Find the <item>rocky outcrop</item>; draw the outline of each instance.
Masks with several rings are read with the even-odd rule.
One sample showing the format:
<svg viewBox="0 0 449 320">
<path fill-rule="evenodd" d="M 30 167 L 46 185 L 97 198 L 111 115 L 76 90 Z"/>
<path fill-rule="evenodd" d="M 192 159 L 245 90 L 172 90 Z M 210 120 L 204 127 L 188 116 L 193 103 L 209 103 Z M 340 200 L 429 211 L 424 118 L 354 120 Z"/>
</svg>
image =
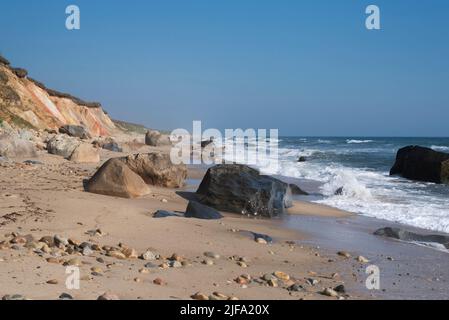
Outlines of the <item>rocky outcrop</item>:
<svg viewBox="0 0 449 320">
<path fill-rule="evenodd" d="M 36 149 L 33 143 L 28 140 L 20 138 L 19 136 L 11 135 L 2 135 L 0 138 L 0 156 L 10 158 L 24 158 L 35 157 L 37 156 Z"/>
<path fill-rule="evenodd" d="M 396 157 L 396 162 L 390 171 L 390 175 L 399 175 L 405 178 L 413 180 L 440 183 L 445 183 L 449 184 L 449 154 L 436 151 L 428 148 L 417 146 L 408 146 L 399 150 Z"/>
<path fill-rule="evenodd" d="M 154 153 L 139 154 L 127 156 L 128 157 L 118 158 L 125 163 L 129 168 L 137 174 L 148 184 L 157 186 L 175 188 L 182 187 L 187 176 L 187 167 L 183 164 L 179 165 L 175 165 L 172 163 L 168 154 L 153 152 Z"/>
<path fill-rule="evenodd" d="M 100 167 L 100 168 L 90 180 L 86 183 L 85 188 L 88 192 L 99 194 L 127 198 L 133 198 L 142 196 L 150 193 L 150 189 L 139 175 L 132 171 L 124 162 L 117 158 L 109 160 Z"/>
<path fill-rule="evenodd" d="M 385 227 L 387 228 L 382 228 L 375 231 L 374 235 L 386 237 L 404 241 L 413 242 L 438 243 L 443 245 L 447 248 L 449 248 L 449 236 L 444 235 L 430 234 L 425 235 L 423 234 L 419 234 L 411 232 L 397 228 Z"/>
<path fill-rule="evenodd" d="M 298 186 L 295 184 L 289 184 L 290 190 L 291 188 L 291 193 L 294 195 L 309 195 L 308 193 L 303 190 Z"/>
<path fill-rule="evenodd" d="M 89 133 L 88 132 L 84 126 L 76 125 L 65 125 L 59 128 L 59 133 L 64 134 L 66 134 L 73 137 L 77 137 L 81 139 L 89 139 L 90 137 Z"/>
<path fill-rule="evenodd" d="M 153 130 L 148 130 L 145 136 L 145 144 L 151 146 L 161 146 L 170 145 L 171 143 L 168 136 L 166 135 L 162 135 L 159 131 Z"/>
<path fill-rule="evenodd" d="M 196 193 L 200 202 L 205 205 L 212 207 L 218 210 L 244 214 L 257 215 L 272 217 L 284 213 L 286 208 L 291 207 L 292 203 L 291 198 L 291 192 L 288 184 L 269 176 L 260 175 L 259 171 L 245 165 L 229 164 L 215 166 L 209 169 L 203 179 Z"/>
<path fill-rule="evenodd" d="M 219 212 L 214 209 L 207 206 L 201 204 L 195 201 L 190 201 L 187 206 L 186 211 L 184 216 L 188 218 L 207 219 L 207 220 L 220 219 L 222 218 L 222 216 Z"/>
</svg>

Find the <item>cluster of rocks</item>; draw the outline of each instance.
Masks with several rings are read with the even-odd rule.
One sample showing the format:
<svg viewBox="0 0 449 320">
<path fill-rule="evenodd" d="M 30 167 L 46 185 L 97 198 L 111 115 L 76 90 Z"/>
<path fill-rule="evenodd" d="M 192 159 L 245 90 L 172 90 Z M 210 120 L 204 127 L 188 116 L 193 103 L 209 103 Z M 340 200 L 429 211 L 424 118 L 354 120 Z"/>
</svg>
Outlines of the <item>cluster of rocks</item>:
<svg viewBox="0 0 449 320">
<path fill-rule="evenodd" d="M 48 153 L 61 156 L 68 160 L 75 162 L 82 163 L 97 163 L 100 161 L 100 157 L 99 150 L 89 143 L 81 141 L 75 137 L 70 136 L 65 134 L 58 134 L 48 138 L 46 146 Z"/>
<path fill-rule="evenodd" d="M 133 198 L 145 195 L 150 192 L 148 185 L 177 188 L 182 187 L 187 176 L 187 169 L 185 165 L 174 165 L 170 160 L 169 155 L 157 152 L 152 153 L 131 155 L 124 157 L 110 159 L 102 165 L 90 180 L 86 184 L 86 191 L 99 194 L 128 198 Z"/>
<path fill-rule="evenodd" d="M 169 137 L 170 136 L 161 134 L 159 131 L 155 130 L 149 130 L 146 132 L 145 139 L 145 144 L 149 146 L 154 146 L 154 147 L 171 145 L 171 142 Z"/>
</svg>

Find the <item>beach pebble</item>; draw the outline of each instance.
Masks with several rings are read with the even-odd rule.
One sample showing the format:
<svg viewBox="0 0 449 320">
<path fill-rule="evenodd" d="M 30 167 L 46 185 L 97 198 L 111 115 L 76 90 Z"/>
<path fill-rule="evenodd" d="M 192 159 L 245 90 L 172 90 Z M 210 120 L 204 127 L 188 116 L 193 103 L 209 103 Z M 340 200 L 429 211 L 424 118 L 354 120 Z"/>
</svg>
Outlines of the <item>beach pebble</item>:
<svg viewBox="0 0 449 320">
<path fill-rule="evenodd" d="M 95 266 L 91 268 L 91 270 L 93 273 L 97 273 L 99 274 L 103 273 L 103 270 L 99 267 Z"/>
<path fill-rule="evenodd" d="M 115 294 L 113 293 L 107 292 L 103 294 L 98 297 L 97 300 L 120 300 L 119 297 Z"/>
<path fill-rule="evenodd" d="M 202 261 L 202 264 L 208 265 L 209 266 L 214 265 L 214 261 L 210 259 L 206 259 Z"/>
<path fill-rule="evenodd" d="M 141 268 L 140 270 L 139 268 L 139 273 L 143 274 L 147 274 L 151 272 L 146 268 Z"/>
<path fill-rule="evenodd" d="M 240 267 L 247 268 L 248 267 L 246 263 L 241 261 L 238 261 L 237 263 Z"/>
<path fill-rule="evenodd" d="M 275 271 L 273 274 L 275 277 L 281 280 L 286 281 L 290 280 L 290 276 L 287 274 L 281 271 Z"/>
<path fill-rule="evenodd" d="M 314 286 L 318 284 L 319 282 L 319 280 L 313 278 L 309 278 L 306 280 L 307 284 L 308 284 L 312 286 Z"/>
<path fill-rule="evenodd" d="M 342 294 L 346 292 L 345 289 L 344 285 L 341 284 L 341 285 L 336 286 L 333 290 L 338 293 Z"/>
<path fill-rule="evenodd" d="M 204 252 L 204 256 L 209 257 L 207 258 L 219 259 L 220 257 L 220 255 L 216 253 L 212 252 Z"/>
<path fill-rule="evenodd" d="M 2 300 L 26 300 L 26 298 L 22 295 L 18 294 L 15 294 L 11 295 L 6 295 L 2 297 Z"/>
<path fill-rule="evenodd" d="M 190 297 L 194 300 L 209 300 L 209 296 L 206 295 L 202 293 L 198 292 L 194 294 Z"/>
<path fill-rule="evenodd" d="M 357 259 L 358 262 L 363 263 L 369 263 L 369 260 L 366 258 L 362 256 L 358 256 Z"/>
<path fill-rule="evenodd" d="M 165 283 L 161 278 L 157 278 L 153 280 L 153 283 L 157 285 L 160 285 L 161 286 L 165 284 Z"/>
<path fill-rule="evenodd" d="M 138 254 L 136 250 L 132 248 L 124 247 L 121 252 L 125 255 L 126 258 L 132 259 L 136 259 L 138 258 Z"/>
<path fill-rule="evenodd" d="M 271 287 L 278 287 L 278 283 L 277 279 L 269 279 L 271 280 L 267 281 L 268 285 Z"/>
<path fill-rule="evenodd" d="M 322 292 L 322 294 L 330 297 L 337 297 L 339 296 L 337 292 L 334 289 L 330 288 L 325 288 Z"/>
<path fill-rule="evenodd" d="M 50 279 L 52 280 L 49 280 L 45 283 L 55 285 L 59 283 L 58 280 L 54 279 Z"/>
<path fill-rule="evenodd" d="M 158 266 L 156 264 L 149 262 L 145 264 L 144 267 L 149 269 L 152 268 L 157 268 Z"/>
<path fill-rule="evenodd" d="M 305 290 L 304 287 L 299 284 L 294 284 L 287 288 L 289 289 L 286 290 L 296 292 L 303 291 Z"/>
<path fill-rule="evenodd" d="M 267 244 L 267 241 L 263 238 L 256 238 L 255 241 L 260 244 Z"/>
<path fill-rule="evenodd" d="M 60 300 L 72 300 L 74 299 L 70 294 L 66 293 L 62 293 L 59 297 Z"/>
<path fill-rule="evenodd" d="M 146 251 L 146 252 L 141 255 L 141 259 L 148 261 L 152 261 L 157 259 L 158 255 L 155 253 L 149 250 Z"/>
<path fill-rule="evenodd" d="M 268 281 L 272 280 L 276 280 L 276 277 L 271 273 L 266 273 L 268 274 L 264 274 L 262 278 L 263 280 Z"/>
<path fill-rule="evenodd" d="M 81 260 L 78 258 L 73 258 L 69 260 L 65 263 L 65 265 L 70 266 L 81 266 L 82 264 Z"/>
<path fill-rule="evenodd" d="M 169 266 L 173 268 L 179 268 L 183 266 L 181 262 L 174 260 L 169 262 Z"/>
<path fill-rule="evenodd" d="M 344 251 L 341 251 L 337 252 L 338 255 L 346 258 L 350 258 L 351 256 L 348 252 Z"/>
<path fill-rule="evenodd" d="M 107 255 L 114 258 L 121 260 L 127 259 L 126 258 L 125 254 L 119 251 L 109 251 Z"/>
</svg>

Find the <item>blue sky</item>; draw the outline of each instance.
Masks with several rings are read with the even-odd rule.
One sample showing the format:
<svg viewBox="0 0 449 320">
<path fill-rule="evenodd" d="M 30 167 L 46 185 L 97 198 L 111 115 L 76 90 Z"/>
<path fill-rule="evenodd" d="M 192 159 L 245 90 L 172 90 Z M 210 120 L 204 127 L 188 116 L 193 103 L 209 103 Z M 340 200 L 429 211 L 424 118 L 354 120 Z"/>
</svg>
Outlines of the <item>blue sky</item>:
<svg viewBox="0 0 449 320">
<path fill-rule="evenodd" d="M 112 117 L 144 124 L 154 128 L 191 128 L 193 120 L 202 120 L 205 128 L 280 128 L 280 135 L 343 136 L 449 136 L 449 28 L 448 24 L 449 2 L 442 0 L 425 1 L 411 0 L 360 1 L 354 0 L 225 0 L 132 0 L 58 1 L 50 0 L 30 1 L 18 0 L 2 3 L 0 14 L 0 28 L 2 35 L 0 50 L 14 65 L 28 69 L 31 76 L 58 90 L 65 91 L 89 100 L 99 100 Z M 380 6 L 382 31 L 368 31 L 365 27 L 365 9 L 370 3 Z M 76 3 L 81 9 L 81 31 L 68 31 L 65 27 L 65 7 Z"/>
</svg>

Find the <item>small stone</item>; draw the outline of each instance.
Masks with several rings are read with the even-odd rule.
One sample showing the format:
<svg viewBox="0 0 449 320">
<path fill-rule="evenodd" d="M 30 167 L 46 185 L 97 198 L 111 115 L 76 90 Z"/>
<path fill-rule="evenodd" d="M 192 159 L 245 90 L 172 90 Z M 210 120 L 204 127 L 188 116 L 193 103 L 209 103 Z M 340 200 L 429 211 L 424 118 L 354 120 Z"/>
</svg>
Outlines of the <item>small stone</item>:
<svg viewBox="0 0 449 320">
<path fill-rule="evenodd" d="M 221 300 L 225 300 L 228 299 L 228 296 L 219 292 L 213 292 L 213 296 L 214 296 Z"/>
<path fill-rule="evenodd" d="M 122 251 L 126 258 L 132 259 L 136 259 L 138 258 L 138 254 L 136 250 L 132 248 L 124 248 Z"/>
<path fill-rule="evenodd" d="M 60 264 L 60 260 L 56 258 L 52 257 L 48 258 L 45 260 L 49 263 L 58 264 Z"/>
<path fill-rule="evenodd" d="M 139 273 L 144 274 L 148 274 L 151 272 L 149 270 L 145 268 L 141 268 L 140 270 L 139 268 Z"/>
<path fill-rule="evenodd" d="M 204 256 L 208 257 L 209 258 L 216 259 L 220 259 L 220 255 L 216 253 L 212 252 L 204 252 Z"/>
<path fill-rule="evenodd" d="M 184 260 L 183 257 L 182 257 L 179 255 L 175 253 L 173 253 L 171 257 L 168 259 L 172 261 L 176 261 L 180 262 Z"/>
<path fill-rule="evenodd" d="M 286 290 L 296 292 L 303 291 L 305 290 L 304 287 L 299 284 L 294 284 L 287 288 L 289 289 Z"/>
<path fill-rule="evenodd" d="M 26 298 L 22 295 L 18 294 L 15 294 L 11 295 L 6 295 L 2 297 L 2 300 L 26 300 Z"/>
<path fill-rule="evenodd" d="M 337 297 L 339 296 L 337 292 L 334 289 L 330 288 L 325 288 L 322 292 L 322 294 L 330 297 Z"/>
<path fill-rule="evenodd" d="M 27 239 L 25 237 L 19 236 L 17 236 L 13 238 L 10 242 L 10 243 L 15 244 L 23 245 L 27 243 Z"/>
<path fill-rule="evenodd" d="M 245 285 L 249 283 L 249 280 L 244 277 L 240 276 L 238 277 L 234 280 L 237 284 L 241 285 Z"/>
<path fill-rule="evenodd" d="M 95 266 L 91 268 L 91 271 L 94 273 L 102 274 L 103 272 L 103 270 L 99 267 Z"/>
<path fill-rule="evenodd" d="M 100 257 L 99 257 L 95 259 L 97 260 L 96 261 L 100 263 L 105 263 L 104 259 Z"/>
<path fill-rule="evenodd" d="M 103 294 L 98 297 L 97 300 L 120 300 L 118 296 L 115 294 L 106 292 L 106 293 Z"/>
<path fill-rule="evenodd" d="M 179 268 L 183 266 L 181 262 L 177 261 L 170 261 L 169 264 L 170 267 L 175 268 Z"/>
<path fill-rule="evenodd" d="M 157 259 L 157 254 L 154 253 L 154 252 L 147 250 L 146 252 L 141 255 L 141 259 L 144 260 L 148 261 L 152 261 Z"/>
<path fill-rule="evenodd" d="M 65 263 L 65 265 L 70 266 L 81 266 L 82 264 L 81 260 L 78 258 L 74 258 L 69 260 Z"/>
<path fill-rule="evenodd" d="M 66 293 L 62 293 L 59 297 L 60 300 L 72 300 L 74 299 L 70 294 Z"/>
<path fill-rule="evenodd" d="M 161 286 L 165 284 L 165 283 L 161 278 L 157 278 L 153 280 L 153 283 L 157 285 L 160 285 Z"/>
<path fill-rule="evenodd" d="M 271 287 L 278 287 L 278 281 L 275 279 L 269 279 L 271 280 L 267 281 L 268 285 Z"/>
<path fill-rule="evenodd" d="M 82 251 L 82 254 L 85 256 L 91 256 L 93 254 L 93 250 L 88 246 L 85 246 Z"/>
<path fill-rule="evenodd" d="M 141 279 L 137 277 L 135 279 L 134 277 L 134 282 L 139 283 L 141 282 Z"/>
<path fill-rule="evenodd" d="M 273 273 L 275 277 L 281 280 L 286 281 L 290 280 L 290 276 L 287 274 L 281 271 L 277 271 Z"/>
<path fill-rule="evenodd" d="M 109 253 L 108 251 L 108 256 L 121 260 L 125 260 L 126 259 L 126 255 L 123 253 L 119 251 L 110 251 Z"/>
<path fill-rule="evenodd" d="M 336 286 L 333 290 L 338 293 L 343 294 L 346 292 L 345 289 L 344 285 L 341 284 L 341 285 Z"/>
<path fill-rule="evenodd" d="M 54 241 L 54 237 L 49 236 L 45 236 L 43 237 L 38 241 L 41 242 L 42 242 L 46 244 L 50 247 L 53 247 L 55 245 Z"/>
<path fill-rule="evenodd" d="M 168 203 L 168 200 L 164 198 L 164 199 L 161 200 L 162 203 Z"/>
<path fill-rule="evenodd" d="M 54 237 L 54 241 L 55 245 L 59 247 L 61 246 L 65 246 L 69 244 L 68 239 L 65 238 L 58 235 L 55 235 Z"/>
<path fill-rule="evenodd" d="M 256 238 L 256 240 L 255 241 L 260 244 L 267 244 L 267 241 L 263 238 Z"/>
<path fill-rule="evenodd" d="M 346 258 L 350 258 L 351 256 L 348 252 L 344 251 L 341 251 L 337 252 L 338 255 Z"/>
<path fill-rule="evenodd" d="M 276 280 L 276 278 L 273 274 L 269 273 L 268 273 L 264 275 L 263 275 L 262 279 L 266 281 L 275 280 Z"/>
<path fill-rule="evenodd" d="M 248 267 L 246 263 L 241 261 L 238 261 L 237 263 L 240 267 L 247 268 Z"/>
<path fill-rule="evenodd" d="M 319 282 L 319 280 L 312 278 L 308 278 L 306 281 L 310 286 L 314 286 L 318 284 Z"/>
<path fill-rule="evenodd" d="M 54 279 L 50 279 L 52 280 L 49 280 L 45 283 L 55 285 L 59 283 L 58 280 Z"/>
<path fill-rule="evenodd" d="M 146 268 L 155 268 L 159 267 L 155 264 L 150 262 L 148 263 L 147 263 L 143 266 Z"/>
<path fill-rule="evenodd" d="M 209 266 L 214 265 L 214 261 L 210 259 L 206 259 L 202 261 L 202 264 L 208 265 Z"/>
<path fill-rule="evenodd" d="M 366 258 L 362 256 L 358 256 L 357 259 L 358 262 L 363 263 L 369 263 L 369 260 Z"/>
<path fill-rule="evenodd" d="M 209 297 L 206 295 L 202 293 L 198 292 L 194 294 L 190 297 L 194 300 L 209 300 Z"/>
</svg>

